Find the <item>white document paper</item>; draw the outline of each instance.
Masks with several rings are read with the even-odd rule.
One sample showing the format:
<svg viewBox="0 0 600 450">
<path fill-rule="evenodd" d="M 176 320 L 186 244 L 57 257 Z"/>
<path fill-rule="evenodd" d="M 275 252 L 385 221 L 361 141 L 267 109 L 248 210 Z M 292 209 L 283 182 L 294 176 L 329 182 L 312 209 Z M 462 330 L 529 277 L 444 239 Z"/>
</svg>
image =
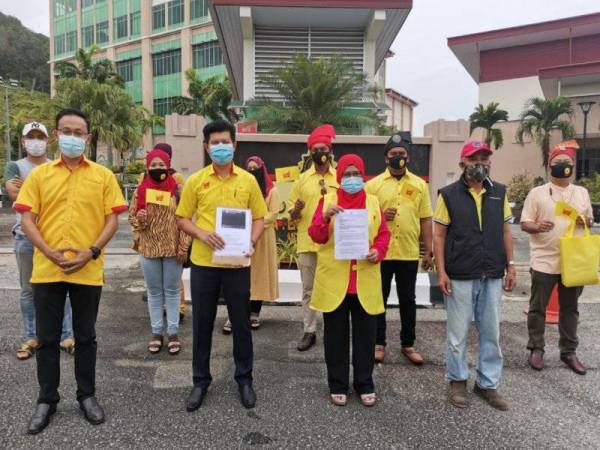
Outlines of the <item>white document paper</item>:
<svg viewBox="0 0 600 450">
<path fill-rule="evenodd" d="M 217 250 L 213 253 L 215 257 L 238 257 L 246 255 L 250 252 L 251 240 L 252 217 L 250 209 L 242 209 L 218 207 L 216 213 L 216 224 L 215 231 L 225 242 L 225 247 L 221 250 Z"/>
<path fill-rule="evenodd" d="M 369 252 L 368 212 L 365 208 L 358 210 L 349 210 L 336 214 L 334 220 L 334 228 L 335 260 L 365 260 Z"/>
</svg>

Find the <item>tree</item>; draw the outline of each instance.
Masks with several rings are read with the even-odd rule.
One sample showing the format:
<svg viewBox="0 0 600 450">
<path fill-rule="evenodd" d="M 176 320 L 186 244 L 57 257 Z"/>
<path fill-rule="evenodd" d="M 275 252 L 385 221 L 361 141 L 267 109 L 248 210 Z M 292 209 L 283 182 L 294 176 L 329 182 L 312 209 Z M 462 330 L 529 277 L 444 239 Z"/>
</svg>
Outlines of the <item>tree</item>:
<svg viewBox="0 0 600 450">
<path fill-rule="evenodd" d="M 469 118 L 470 124 L 470 133 L 471 135 L 476 128 L 482 128 L 486 130 L 485 142 L 492 147 L 498 149 L 503 146 L 503 135 L 502 130 L 493 127 L 499 122 L 508 120 L 508 112 L 498 108 L 499 104 L 495 102 L 491 102 L 485 107 L 481 104 L 479 104 Z"/>
<path fill-rule="evenodd" d="M 175 105 L 174 111 L 180 114 L 185 115 L 196 114 L 209 119 L 214 120 L 223 118 L 235 123 L 240 117 L 230 107 L 231 101 L 233 96 L 230 83 L 226 77 L 216 76 L 203 80 L 198 75 L 194 69 L 188 69 L 185 74 L 189 84 L 188 92 L 191 98 L 185 97 L 181 97 Z"/>
<path fill-rule="evenodd" d="M 115 71 L 112 62 L 105 58 L 95 61 L 93 59 L 94 55 L 101 49 L 95 43 L 87 50 L 81 48 L 77 50 L 75 57 L 77 62 L 76 64 L 65 61 L 58 62 L 55 66 L 55 74 L 58 79 L 65 78 L 79 78 L 85 80 L 94 80 L 101 84 L 114 84 L 123 87 L 124 83 L 121 77 Z"/>
<path fill-rule="evenodd" d="M 519 143 L 523 144 L 525 137 L 529 137 L 534 140 L 540 146 L 543 162 L 543 166 L 548 174 L 549 157 L 551 133 L 554 129 L 562 132 L 562 139 L 569 139 L 573 137 L 575 132 L 570 120 L 564 120 L 565 116 L 570 119 L 573 115 L 574 111 L 571 103 L 567 98 L 559 96 L 553 99 L 547 100 L 540 98 L 533 97 L 527 101 L 524 109 L 520 116 L 521 123 L 516 134 L 516 138 Z"/>
<path fill-rule="evenodd" d="M 282 66 L 259 78 L 258 82 L 277 92 L 284 100 L 275 100 L 265 97 L 256 98 L 249 104 L 248 119 L 257 121 L 262 130 L 273 133 L 308 133 L 317 126 L 327 122 L 333 124 L 341 135 L 359 132 L 362 127 L 376 128 L 382 121 L 377 115 L 375 102 L 372 109 L 359 110 L 358 112 L 348 110 L 349 105 L 358 98 L 373 96 L 369 92 L 366 75 L 354 70 L 352 63 L 340 57 L 311 59 L 301 54 L 296 54 L 289 65 Z"/>
<path fill-rule="evenodd" d="M 161 119 L 151 113 L 144 108 L 135 104 L 131 98 L 123 89 L 111 83 L 102 84 L 92 79 L 70 78 L 64 78 L 57 81 L 55 102 L 59 108 L 78 108 L 89 116 L 91 124 L 90 129 L 91 138 L 90 151 L 90 159 L 96 160 L 98 141 L 109 143 L 122 152 L 133 149 L 140 145 L 144 134 L 154 125 L 160 123 Z"/>
</svg>

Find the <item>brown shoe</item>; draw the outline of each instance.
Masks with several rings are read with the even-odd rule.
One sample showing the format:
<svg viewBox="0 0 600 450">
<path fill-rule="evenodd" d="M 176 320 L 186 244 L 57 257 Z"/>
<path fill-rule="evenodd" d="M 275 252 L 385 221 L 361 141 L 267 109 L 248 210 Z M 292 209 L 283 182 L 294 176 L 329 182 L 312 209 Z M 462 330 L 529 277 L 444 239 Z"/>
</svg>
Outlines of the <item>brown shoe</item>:
<svg viewBox="0 0 600 450">
<path fill-rule="evenodd" d="M 422 365 L 424 361 L 422 356 L 413 348 L 415 347 L 402 347 L 401 351 L 411 363 L 418 366 Z"/>
<path fill-rule="evenodd" d="M 528 361 L 531 368 L 535 370 L 540 371 L 544 369 L 544 355 L 543 351 L 537 350 L 533 350 L 530 354 Z"/>
<path fill-rule="evenodd" d="M 375 350 L 374 359 L 375 363 L 382 363 L 384 362 L 385 354 L 385 346 L 381 345 L 377 345 L 375 346 Z"/>
<path fill-rule="evenodd" d="M 508 404 L 498 393 L 496 389 L 484 389 L 479 386 L 475 383 L 474 389 L 474 393 L 484 399 L 489 405 L 498 410 L 502 411 L 506 411 L 509 409 Z"/>
<path fill-rule="evenodd" d="M 579 375 L 584 375 L 587 373 L 587 369 L 583 365 L 578 359 L 575 353 L 567 355 L 561 355 L 560 359 L 574 372 Z"/>
<path fill-rule="evenodd" d="M 459 408 L 465 408 L 468 406 L 467 399 L 467 381 L 450 381 L 449 388 L 449 400 L 452 405 Z"/>
</svg>

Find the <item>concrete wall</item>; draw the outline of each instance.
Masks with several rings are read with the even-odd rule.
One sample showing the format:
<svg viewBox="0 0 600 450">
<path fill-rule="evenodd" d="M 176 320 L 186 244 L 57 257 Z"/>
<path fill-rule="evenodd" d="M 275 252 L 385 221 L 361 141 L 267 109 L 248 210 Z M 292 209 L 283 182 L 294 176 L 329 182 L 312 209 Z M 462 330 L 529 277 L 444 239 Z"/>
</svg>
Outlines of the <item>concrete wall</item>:
<svg viewBox="0 0 600 450">
<path fill-rule="evenodd" d="M 479 103 L 485 106 L 491 102 L 496 102 L 500 104 L 500 108 L 508 111 L 510 120 L 516 120 L 522 111 L 525 103 L 530 97 L 544 97 L 537 75 L 530 77 L 498 81 L 486 82 L 479 84 Z"/>
<path fill-rule="evenodd" d="M 203 149 L 203 139 L 202 130 L 206 122 L 203 118 L 195 115 L 183 116 L 175 114 L 165 116 L 165 136 L 156 136 L 154 144 L 158 142 L 168 142 L 173 148 L 172 167 L 183 174 L 185 178 L 197 171 L 204 166 L 205 160 L 205 153 Z"/>
</svg>

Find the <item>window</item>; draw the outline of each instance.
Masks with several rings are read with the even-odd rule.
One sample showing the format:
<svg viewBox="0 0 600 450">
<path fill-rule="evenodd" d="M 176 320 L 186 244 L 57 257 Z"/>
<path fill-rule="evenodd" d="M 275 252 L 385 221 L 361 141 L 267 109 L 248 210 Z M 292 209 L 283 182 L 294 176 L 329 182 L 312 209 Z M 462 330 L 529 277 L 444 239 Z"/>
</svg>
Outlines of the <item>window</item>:
<svg viewBox="0 0 600 450">
<path fill-rule="evenodd" d="M 77 0 L 65 0 L 66 12 L 67 13 L 71 13 L 76 11 L 77 9 Z"/>
<path fill-rule="evenodd" d="M 88 7 L 93 6 L 94 4 L 94 0 L 81 0 L 81 7 L 82 9 Z"/>
<path fill-rule="evenodd" d="M 190 11 L 191 19 L 195 19 L 202 18 L 208 16 L 208 0 L 191 0 Z"/>
<path fill-rule="evenodd" d="M 153 104 L 153 109 L 155 114 L 159 116 L 166 116 L 172 112 L 175 104 L 179 97 L 167 97 L 169 98 L 158 99 L 154 99 Z"/>
<path fill-rule="evenodd" d="M 54 15 L 55 17 L 59 17 L 65 15 L 65 0 L 55 0 L 54 5 Z"/>
<path fill-rule="evenodd" d="M 126 82 L 130 82 L 135 81 L 140 79 L 141 72 L 141 58 L 129 59 L 131 60 L 121 61 L 116 63 L 116 70 L 119 75 Z"/>
<path fill-rule="evenodd" d="M 165 27 L 165 4 L 155 5 L 152 10 L 153 14 L 153 30 L 161 29 Z"/>
<path fill-rule="evenodd" d="M 77 48 L 77 31 L 73 31 L 66 34 L 66 52 L 74 52 Z"/>
<path fill-rule="evenodd" d="M 199 44 L 193 46 L 193 67 L 196 69 L 211 67 L 223 64 L 223 60 L 222 51 L 217 41 L 212 41 Z"/>
<path fill-rule="evenodd" d="M 96 28 L 96 43 L 98 44 L 105 43 L 109 41 L 108 28 L 108 21 L 104 21 L 104 22 L 97 23 Z"/>
<path fill-rule="evenodd" d="M 95 35 L 94 30 L 94 25 L 90 25 L 82 28 L 83 46 L 85 48 L 87 48 L 94 44 L 94 39 Z"/>
<path fill-rule="evenodd" d="M 62 34 L 60 35 L 56 35 L 54 38 L 54 51 L 56 55 L 59 55 L 65 53 L 65 36 L 66 35 Z"/>
<path fill-rule="evenodd" d="M 158 76 L 167 75 L 175 73 L 181 72 L 181 50 L 177 49 L 155 54 L 153 56 L 153 76 Z"/>
<path fill-rule="evenodd" d="M 130 15 L 130 34 L 134 36 L 140 35 L 141 31 L 141 13 L 142 12 L 139 11 L 132 13 Z"/>
<path fill-rule="evenodd" d="M 127 15 L 123 15 L 118 17 L 114 19 L 114 33 L 115 39 L 125 38 L 128 34 L 128 26 L 127 19 L 128 19 Z"/>
<path fill-rule="evenodd" d="M 173 0 L 168 3 L 168 21 L 169 25 L 173 25 L 183 23 L 184 19 L 184 4 L 183 0 Z"/>
</svg>

